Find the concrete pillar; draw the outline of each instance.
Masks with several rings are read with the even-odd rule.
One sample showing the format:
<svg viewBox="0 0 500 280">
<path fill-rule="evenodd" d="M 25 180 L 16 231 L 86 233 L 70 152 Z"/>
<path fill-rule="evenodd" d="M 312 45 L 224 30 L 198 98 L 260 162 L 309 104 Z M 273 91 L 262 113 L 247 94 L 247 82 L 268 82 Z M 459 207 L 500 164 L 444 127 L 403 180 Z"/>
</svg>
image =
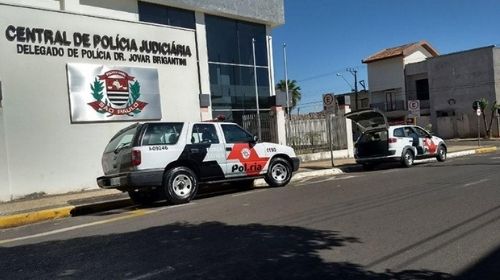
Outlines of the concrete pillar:
<svg viewBox="0 0 500 280">
<path fill-rule="evenodd" d="M 346 119 L 346 131 L 347 139 L 348 153 L 348 157 L 353 159 L 354 155 L 354 146 L 353 135 L 352 122 L 350 119 Z M 346 105 L 339 108 L 342 115 L 344 115 L 350 112 L 351 112 L 351 108 L 347 105 Z"/>
<path fill-rule="evenodd" d="M 7 138 L 5 126 L 4 115 L 3 111 L 4 109 L 0 107 L 0 201 L 7 201 L 11 199 L 12 192 L 11 190 L 8 161 L 7 144 L 6 140 Z"/>
<path fill-rule="evenodd" d="M 197 52 L 198 58 L 199 80 L 200 90 L 200 94 L 211 94 L 210 87 L 208 56 L 207 41 L 206 34 L 205 17 L 204 13 L 200 12 L 195 12 L 196 28 Z M 209 120 L 213 118 L 212 113 L 212 107 L 211 106 L 203 108 L 200 108 L 200 116 L 201 120 Z"/>
<path fill-rule="evenodd" d="M 271 107 L 271 113 L 272 119 L 274 123 L 276 135 L 275 141 L 276 140 L 278 144 L 285 145 L 286 145 L 286 125 L 285 114 L 282 106 L 275 106 Z"/>
</svg>

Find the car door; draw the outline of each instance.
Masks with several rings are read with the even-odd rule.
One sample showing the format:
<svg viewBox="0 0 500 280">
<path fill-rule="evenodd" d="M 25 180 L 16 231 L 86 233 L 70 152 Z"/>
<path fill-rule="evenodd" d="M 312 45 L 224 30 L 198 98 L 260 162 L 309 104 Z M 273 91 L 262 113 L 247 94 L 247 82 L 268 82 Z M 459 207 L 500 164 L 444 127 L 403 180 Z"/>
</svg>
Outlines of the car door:
<svg viewBox="0 0 500 280">
<path fill-rule="evenodd" d="M 423 152 L 421 153 L 425 156 L 432 156 L 436 154 L 437 153 L 438 143 L 435 143 L 432 137 L 428 132 L 423 129 L 419 127 L 413 127 L 419 137 L 419 144 L 422 148 Z"/>
<path fill-rule="evenodd" d="M 225 141 L 227 165 L 226 170 L 226 177 L 257 176 L 262 172 L 269 158 L 259 154 L 255 148 L 257 144 L 254 140 L 253 135 L 247 132 L 247 131 L 235 124 L 221 124 L 221 128 L 224 135 Z"/>
<path fill-rule="evenodd" d="M 225 150 L 225 146 L 223 142 L 220 138 L 215 125 L 212 123 L 196 123 L 191 126 L 190 134 L 188 136 L 188 141 L 181 156 L 182 159 L 187 159 L 192 162 L 193 162 L 198 166 L 200 173 L 200 180 L 204 181 L 209 180 L 224 179 L 224 171 L 226 163 Z"/>
</svg>

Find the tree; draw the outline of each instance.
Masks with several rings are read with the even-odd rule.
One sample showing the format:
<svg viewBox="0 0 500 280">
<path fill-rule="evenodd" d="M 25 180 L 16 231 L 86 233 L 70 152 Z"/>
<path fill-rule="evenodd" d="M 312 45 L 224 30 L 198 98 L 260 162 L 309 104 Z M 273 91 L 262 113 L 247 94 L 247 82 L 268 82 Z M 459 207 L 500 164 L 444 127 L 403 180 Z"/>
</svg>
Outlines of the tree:
<svg viewBox="0 0 500 280">
<path fill-rule="evenodd" d="M 498 109 L 500 109 L 500 104 L 498 104 L 495 100 L 491 106 L 489 106 L 489 102 L 486 98 L 481 98 L 479 101 L 479 107 L 481 111 L 485 130 L 487 139 L 492 137 L 491 133 L 492 133 L 491 129 L 493 121 L 493 120 Z M 490 113 L 489 125 L 487 125 L 486 114 L 485 112 L 488 108 L 489 107 Z"/>
<path fill-rule="evenodd" d="M 288 80 L 288 85 L 289 97 L 291 101 L 290 111 L 293 110 L 301 99 L 301 94 L 300 90 L 301 90 L 300 86 L 297 85 L 297 81 L 295 80 Z M 286 85 L 285 80 L 280 80 L 278 84 L 276 85 L 276 89 L 286 93 Z M 288 113 L 288 111 L 286 108 L 286 112 Z"/>
</svg>

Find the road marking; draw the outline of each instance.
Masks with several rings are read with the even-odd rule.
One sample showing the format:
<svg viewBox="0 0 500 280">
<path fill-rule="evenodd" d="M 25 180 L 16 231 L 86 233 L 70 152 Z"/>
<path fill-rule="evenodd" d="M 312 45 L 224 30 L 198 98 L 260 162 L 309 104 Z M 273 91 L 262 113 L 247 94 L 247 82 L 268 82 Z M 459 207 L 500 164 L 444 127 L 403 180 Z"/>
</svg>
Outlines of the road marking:
<svg viewBox="0 0 500 280">
<path fill-rule="evenodd" d="M 139 209 L 140 210 L 135 210 L 129 214 L 125 216 L 118 217 L 100 221 L 79 225 L 61 229 L 46 232 L 22 237 L 14 238 L 0 241 L 0 245 L 8 243 L 30 239 L 47 236 L 51 235 L 70 231 L 74 230 L 93 226 L 98 225 L 105 224 L 118 221 L 132 218 L 152 213 L 157 211 L 152 210 L 150 211 Z"/>
<path fill-rule="evenodd" d="M 143 275 L 141 275 L 137 277 L 128 279 L 129 280 L 139 280 L 151 278 L 155 276 L 157 276 L 166 272 L 171 272 L 175 270 L 173 267 L 169 266 L 168 265 L 166 269 L 156 270 L 152 272 L 147 273 Z"/>
<path fill-rule="evenodd" d="M 490 180 L 488 179 L 483 179 L 481 180 L 480 180 L 464 184 L 462 187 L 468 187 L 474 185 L 480 184 L 485 182 Z"/>
<path fill-rule="evenodd" d="M 233 194 L 232 197 L 244 196 L 246 195 L 258 193 L 267 191 L 267 189 L 260 189 L 262 190 L 258 190 L 246 192 L 237 194 Z"/>
</svg>

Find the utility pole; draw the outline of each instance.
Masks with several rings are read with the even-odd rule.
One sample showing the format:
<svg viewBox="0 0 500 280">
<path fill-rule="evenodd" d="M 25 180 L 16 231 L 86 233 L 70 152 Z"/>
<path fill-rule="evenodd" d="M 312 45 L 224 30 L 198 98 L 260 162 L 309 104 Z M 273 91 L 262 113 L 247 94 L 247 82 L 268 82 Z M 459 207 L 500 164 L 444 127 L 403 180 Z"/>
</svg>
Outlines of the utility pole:
<svg viewBox="0 0 500 280">
<path fill-rule="evenodd" d="M 256 39 L 252 38 L 253 62 L 254 75 L 255 91 L 256 104 L 257 114 L 257 123 L 258 135 L 259 139 L 262 139 L 261 126 L 260 110 L 259 101 L 258 88 L 257 73 L 255 49 L 255 40 Z"/>
<path fill-rule="evenodd" d="M 355 110 L 358 110 L 358 88 L 357 83 L 358 85 L 357 77 L 357 73 L 358 71 L 354 68 L 347 68 L 349 69 L 345 69 L 349 72 L 354 76 L 354 82 L 355 100 Z"/>
<path fill-rule="evenodd" d="M 286 47 L 286 43 L 284 43 L 283 46 L 284 65 L 285 82 L 286 100 L 287 105 L 286 106 L 286 110 L 287 118 L 290 118 L 290 111 L 289 113 L 290 106 L 289 108 L 290 102 L 289 94 L 288 79 L 287 60 Z"/>
</svg>

